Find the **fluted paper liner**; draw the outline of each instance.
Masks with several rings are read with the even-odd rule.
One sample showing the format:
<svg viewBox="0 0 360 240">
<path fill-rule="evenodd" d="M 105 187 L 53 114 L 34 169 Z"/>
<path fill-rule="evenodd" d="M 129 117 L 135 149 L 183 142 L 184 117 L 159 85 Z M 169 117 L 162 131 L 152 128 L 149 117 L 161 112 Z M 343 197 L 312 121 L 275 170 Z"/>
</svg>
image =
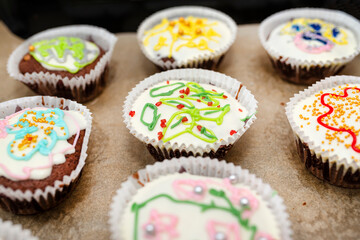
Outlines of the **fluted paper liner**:
<svg viewBox="0 0 360 240">
<path fill-rule="evenodd" d="M 312 67 L 326 68 L 327 74 L 329 76 L 336 73 L 347 63 L 354 59 L 360 52 L 360 22 L 355 18 L 350 15 L 338 10 L 334 10 L 318 8 L 296 8 L 278 12 L 270 16 L 261 22 L 259 29 L 259 37 L 262 45 L 270 57 L 274 62 L 279 61 L 286 65 L 290 65 L 297 75 L 302 67 L 308 71 Z M 339 58 L 329 59 L 326 61 L 302 60 L 291 57 L 284 57 L 283 53 L 277 51 L 267 41 L 273 29 L 280 25 L 289 21 L 295 18 L 319 18 L 329 22 L 344 26 L 353 32 L 358 42 L 356 50 L 351 54 L 345 57 Z"/>
<path fill-rule="evenodd" d="M 294 95 L 287 104 L 286 109 L 286 113 L 287 117 L 296 139 L 300 139 L 301 142 L 306 144 L 310 151 L 313 156 L 319 159 L 324 163 L 329 161 L 330 168 L 332 164 L 336 164 L 336 170 L 339 170 L 343 165 L 343 174 L 344 176 L 349 169 L 353 173 L 360 169 L 360 162 L 356 162 L 351 160 L 347 161 L 344 157 L 338 155 L 330 151 L 322 151 L 322 145 L 316 145 L 310 137 L 306 135 L 302 129 L 295 122 L 293 115 L 294 106 L 299 103 L 299 101 L 313 95 L 319 91 L 335 87 L 340 85 L 351 84 L 360 84 L 360 77 L 339 75 L 341 76 L 335 76 L 323 79 L 310 87 Z M 343 181 L 342 176 L 338 176 L 339 173 L 332 173 L 337 175 L 332 180 L 330 175 L 330 180 L 333 184 L 342 186 L 347 187 L 352 187 L 347 185 Z M 311 172 L 315 175 L 320 178 L 322 177 L 315 172 Z"/>
<path fill-rule="evenodd" d="M 176 69 L 174 70 L 170 70 L 153 75 L 145 79 L 138 84 L 130 91 L 124 103 L 123 110 L 123 114 L 124 122 L 131 133 L 141 141 L 146 144 L 150 144 L 160 152 L 167 158 L 168 152 L 177 150 L 182 151 L 191 152 L 195 155 L 201 155 L 212 151 L 216 152 L 221 146 L 227 146 L 232 145 L 240 138 L 256 119 L 257 102 L 251 92 L 237 80 L 223 74 L 208 70 L 198 69 Z M 183 80 L 192 81 L 198 83 L 212 84 L 226 91 L 246 108 L 251 116 L 244 126 L 233 135 L 223 139 L 222 141 L 213 143 L 205 143 L 201 146 L 194 146 L 191 142 L 189 145 L 179 144 L 175 140 L 171 140 L 165 143 L 161 140 L 160 141 L 156 138 L 150 138 L 135 129 L 131 124 L 131 118 L 128 113 L 132 110 L 133 104 L 139 95 L 147 89 L 159 83 L 168 80 Z"/>
<path fill-rule="evenodd" d="M 9 58 L 7 65 L 7 68 L 9 75 L 17 80 L 22 82 L 27 85 L 30 85 L 35 83 L 39 85 L 44 85 L 49 84 L 55 87 L 60 79 L 66 88 L 69 88 L 73 99 L 83 101 L 82 99 L 88 96 L 82 96 L 82 91 L 85 91 L 87 85 L 94 83 L 97 87 L 100 83 L 100 79 L 110 61 L 117 38 L 105 29 L 98 27 L 86 25 L 73 25 L 71 26 L 59 27 L 46 30 L 34 35 L 25 41 L 13 51 Z M 67 77 L 64 78 L 59 75 L 41 72 L 35 73 L 37 72 L 22 74 L 19 69 L 19 64 L 26 53 L 28 53 L 28 47 L 34 42 L 59 36 L 78 37 L 82 39 L 92 41 L 103 49 L 105 53 L 93 69 L 86 75 L 78 77 L 74 77 L 70 79 Z M 53 91 L 49 90 L 48 92 L 44 92 L 41 94 L 53 95 Z"/>
<path fill-rule="evenodd" d="M 26 201 L 30 203 L 35 200 L 37 202 L 46 201 L 50 195 L 53 197 L 57 194 L 61 193 L 66 186 L 68 186 L 80 176 L 82 168 L 84 167 L 87 154 L 88 143 L 91 130 L 92 119 L 91 112 L 84 106 L 73 101 L 55 97 L 43 96 L 36 96 L 32 97 L 28 97 L 20 98 L 1 103 L 0 104 L 0 119 L 4 118 L 16 112 L 17 105 L 23 109 L 28 108 L 42 107 L 53 108 L 58 108 L 62 109 L 67 107 L 72 110 L 81 112 L 87 122 L 85 134 L 83 141 L 79 162 L 75 170 L 71 172 L 70 176 L 65 175 L 61 181 L 57 180 L 52 186 L 47 186 L 45 190 L 37 189 L 33 192 L 29 190 L 24 192 L 20 190 L 14 190 L 0 185 L 0 195 L 4 195 L 14 201 Z"/>
<path fill-rule="evenodd" d="M 139 45 L 144 55 L 156 65 L 165 70 L 169 69 L 182 68 L 202 68 L 203 63 L 207 62 L 212 61 L 214 66 L 218 63 L 223 55 L 227 52 L 230 47 L 234 42 L 237 34 L 237 27 L 235 22 L 227 15 L 217 10 L 205 7 L 195 6 L 183 6 L 181 7 L 175 7 L 166 9 L 155 13 L 144 20 L 139 27 L 137 31 L 137 37 Z M 205 52 L 192 59 L 187 60 L 177 59 L 172 64 L 169 60 L 165 62 L 160 59 L 153 57 L 147 52 L 143 43 L 144 32 L 150 29 L 157 24 L 159 24 L 163 18 L 168 18 L 168 19 L 180 17 L 185 17 L 189 16 L 209 18 L 221 21 L 229 28 L 231 35 L 228 43 L 221 48 L 215 49 L 214 52 L 205 53 Z"/>
<path fill-rule="evenodd" d="M 30 231 L 26 229 L 22 229 L 22 226 L 18 224 L 14 225 L 12 222 L 8 221 L 2 221 L 0 218 L 0 239 L 3 240 L 38 240 L 38 238 L 33 236 L 32 235 Z"/>
<path fill-rule="evenodd" d="M 180 158 L 175 158 L 161 162 L 157 162 L 153 165 L 147 165 L 145 168 L 138 171 L 127 179 L 127 181 L 123 182 L 113 198 L 109 213 L 109 221 L 112 239 L 117 240 L 122 239 L 120 226 L 122 221 L 126 221 L 122 217 L 124 213 L 125 209 L 132 198 L 137 192 L 137 190 L 141 188 L 149 182 L 165 175 L 177 173 L 182 169 L 191 174 L 210 177 L 225 178 L 234 175 L 237 177 L 239 183 L 245 184 L 262 197 L 263 200 L 268 203 L 277 221 L 277 226 L 280 231 L 281 240 L 287 240 L 292 239 L 291 235 L 292 235 L 291 225 L 283 200 L 278 194 L 274 194 L 275 191 L 268 185 L 251 173 L 246 169 L 242 169 L 240 166 L 236 166 L 232 163 L 228 163 L 214 159 L 198 157 L 190 157 L 188 158 L 182 157 Z M 136 174 L 136 178 L 132 177 Z"/>
</svg>

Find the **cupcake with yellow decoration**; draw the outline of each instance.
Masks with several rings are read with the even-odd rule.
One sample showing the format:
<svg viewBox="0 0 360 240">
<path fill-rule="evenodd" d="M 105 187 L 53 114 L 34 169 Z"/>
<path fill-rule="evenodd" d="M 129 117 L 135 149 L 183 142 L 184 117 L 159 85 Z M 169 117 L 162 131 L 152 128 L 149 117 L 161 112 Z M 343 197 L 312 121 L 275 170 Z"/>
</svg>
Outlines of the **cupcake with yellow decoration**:
<svg viewBox="0 0 360 240">
<path fill-rule="evenodd" d="M 360 22 L 353 17 L 343 12 L 334 10 L 311 8 L 301 8 L 282 11 L 272 15 L 262 22 L 259 29 L 259 36 L 262 44 L 267 52 L 274 67 L 282 79 L 299 84 L 305 84 L 309 85 L 323 78 L 339 73 L 344 67 L 349 62 L 360 53 Z"/>
<path fill-rule="evenodd" d="M 323 80 L 294 96 L 287 105 L 286 109 L 286 113 L 294 134 L 300 158 L 302 162 L 309 171 L 317 177 L 330 183 L 339 186 L 351 188 L 360 188 L 360 110 L 360 78 L 351 76 L 334 76 Z"/>
<path fill-rule="evenodd" d="M 174 157 L 187 156 L 208 156 L 212 158 L 223 158 L 225 155 L 247 130 L 256 118 L 257 102 L 252 94 L 238 81 L 223 74 L 201 69 L 176 69 L 153 75 L 142 81 L 130 92 L 124 104 L 123 115 L 125 124 L 131 133 L 146 145 L 148 149 L 155 159 L 160 161 Z"/>
<path fill-rule="evenodd" d="M 188 6 L 190 7 L 178 7 L 166 9 L 158 12 L 152 15 L 143 21 L 138 30 L 137 35 L 138 41 L 143 52 L 147 58 L 162 69 L 187 68 L 201 68 L 214 69 L 221 61 L 223 57 L 235 40 L 237 28 L 235 22 L 228 16 L 218 11 L 209 8 Z"/>
</svg>

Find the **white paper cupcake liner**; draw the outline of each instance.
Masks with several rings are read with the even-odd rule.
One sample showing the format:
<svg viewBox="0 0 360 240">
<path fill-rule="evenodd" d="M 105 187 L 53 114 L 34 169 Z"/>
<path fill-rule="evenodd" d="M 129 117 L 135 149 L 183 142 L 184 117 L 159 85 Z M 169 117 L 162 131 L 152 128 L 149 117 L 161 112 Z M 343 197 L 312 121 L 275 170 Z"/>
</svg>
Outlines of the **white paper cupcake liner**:
<svg viewBox="0 0 360 240">
<path fill-rule="evenodd" d="M 32 235 L 30 231 L 25 229 L 22 229 L 22 226 L 18 224 L 16 225 L 9 221 L 2 221 L 0 218 L 0 239 L 3 240 L 38 240 L 38 238 L 33 236 Z"/>
<path fill-rule="evenodd" d="M 311 74 L 312 68 L 319 68 L 320 73 L 316 73 L 317 75 L 321 75 L 321 71 L 325 70 L 323 78 L 334 74 L 341 70 L 344 65 L 354 59 L 360 52 L 360 22 L 352 16 L 341 11 L 317 8 L 295 8 L 297 9 L 292 9 L 281 11 L 270 16 L 261 22 L 259 29 L 259 37 L 262 45 L 272 60 L 272 61 L 284 64 L 280 70 L 284 70 L 289 71 L 288 66 L 294 71 L 294 75 L 298 74 L 299 75 L 300 71 L 310 71 L 309 74 Z M 348 28 L 354 33 L 358 42 L 356 50 L 350 55 L 340 58 L 331 59 L 324 61 L 303 60 L 290 57 L 283 57 L 282 53 L 275 50 L 267 41 L 272 30 L 281 24 L 296 18 L 319 18 Z M 298 76 L 297 83 L 301 83 L 301 76 Z M 303 83 L 309 84 L 309 82 L 305 82 Z M 314 84 L 314 81 L 310 82 Z"/>
<path fill-rule="evenodd" d="M 296 139 L 298 139 L 309 148 L 312 156 L 321 159 L 322 163 L 329 162 L 329 168 L 331 168 L 333 164 L 336 164 L 336 171 L 343 167 L 343 176 L 350 169 L 352 173 L 360 169 L 360 163 L 353 161 L 349 162 L 342 156 L 340 156 L 330 151 L 322 151 L 322 145 L 316 145 L 312 139 L 304 133 L 304 132 L 295 122 L 293 115 L 293 111 L 296 104 L 300 101 L 322 90 L 332 88 L 336 86 L 347 84 L 360 84 L 360 77 L 339 75 L 341 76 L 335 76 L 323 79 L 310 87 L 294 95 L 287 104 L 286 109 L 286 113 L 287 117 Z M 344 185 L 343 178 L 336 173 L 332 173 L 335 174 L 329 178 L 335 185 Z M 313 172 L 316 176 L 321 177 L 318 173 Z M 349 187 L 348 185 L 343 187 Z M 332 180 L 331 179 L 333 177 L 335 178 Z M 331 172 L 328 174 L 332 174 Z"/>
<path fill-rule="evenodd" d="M 132 89 L 126 98 L 123 108 L 123 114 L 124 122 L 131 133 L 141 141 L 148 145 L 152 145 L 163 158 L 171 158 L 169 152 L 178 150 L 179 152 L 186 151 L 187 153 L 192 152 L 195 156 L 197 155 L 202 156 L 211 152 L 215 152 L 222 146 L 231 146 L 240 138 L 256 119 L 257 102 L 251 92 L 237 80 L 223 74 L 208 70 L 198 69 L 176 69 L 159 73 L 151 76 L 143 80 Z M 210 84 L 221 88 L 227 92 L 245 107 L 251 116 L 249 120 L 245 123 L 244 127 L 240 129 L 233 135 L 223 139 L 222 141 L 211 144 L 207 143 L 202 146 L 196 146 L 192 144 L 186 146 L 183 144 L 179 144 L 175 141 L 164 142 L 155 138 L 150 138 L 133 128 L 129 114 L 135 101 L 140 94 L 147 89 L 158 83 L 169 80 L 183 80 L 192 81 L 197 83 Z"/>
<path fill-rule="evenodd" d="M 156 65 L 165 70 L 169 69 L 182 68 L 212 68 L 218 64 L 222 56 L 227 52 L 230 47 L 234 42 L 237 34 L 237 26 L 233 19 L 232 19 L 227 15 L 217 10 L 205 7 L 195 6 L 183 6 L 181 7 L 175 7 L 166 9 L 155 13 L 144 20 L 139 27 L 137 31 L 137 37 L 139 45 L 144 55 L 151 61 Z M 154 57 L 149 54 L 146 50 L 143 44 L 143 38 L 145 31 L 150 29 L 157 24 L 159 24 L 163 18 L 170 18 L 185 17 L 187 16 L 191 16 L 209 18 L 218 20 L 226 24 L 229 29 L 231 33 L 231 37 L 228 43 L 221 48 L 219 48 L 212 53 L 206 53 L 200 54 L 196 57 L 192 59 L 187 60 L 183 60 L 179 59 L 172 63 L 169 61 L 165 62 Z M 213 64 L 209 64 L 210 61 Z"/>
<path fill-rule="evenodd" d="M 73 99 L 81 100 L 87 97 L 81 92 L 85 91 L 87 85 L 91 84 L 100 85 L 101 77 L 109 63 L 113 52 L 114 46 L 117 40 L 115 35 L 102 28 L 93 26 L 83 25 L 74 25 L 72 26 L 68 26 L 49 29 L 34 35 L 25 41 L 18 47 L 13 52 L 8 59 L 7 68 L 9 75 L 17 80 L 22 82 L 27 85 L 37 84 L 37 86 L 44 86 L 49 85 L 56 88 L 58 81 L 61 80 L 65 88 L 69 88 Z M 40 40 L 53 38 L 60 36 L 78 37 L 83 39 L 92 41 L 102 48 L 105 52 L 95 67 L 90 73 L 79 77 L 74 77 L 70 79 L 67 77 L 63 78 L 59 75 L 41 72 L 39 73 L 30 73 L 22 74 L 19 70 L 19 64 L 28 51 L 28 47 L 34 42 Z M 47 90 L 43 89 L 41 94 L 54 95 L 53 90 Z"/>
<path fill-rule="evenodd" d="M 136 194 L 138 189 L 142 188 L 147 183 L 152 181 L 162 176 L 169 174 L 178 173 L 181 169 L 185 169 L 189 174 L 211 177 L 225 178 L 234 175 L 238 178 L 238 183 L 242 183 L 246 185 L 262 197 L 262 199 L 268 203 L 277 221 L 277 226 L 280 231 L 281 239 L 284 240 L 292 239 L 292 232 L 288 214 L 287 214 L 283 199 L 268 185 L 254 175 L 249 173 L 248 169 L 243 169 L 239 166 L 236 166 L 232 163 L 228 163 L 214 159 L 198 157 L 190 157 L 188 158 L 182 157 L 180 158 L 175 158 L 162 162 L 158 162 L 153 165 L 147 165 L 146 168 L 137 171 L 134 175 L 129 177 L 127 181 L 123 182 L 113 198 L 109 213 L 109 221 L 112 240 L 117 240 L 122 239 L 120 227 L 125 209 L 132 198 Z"/>
<path fill-rule="evenodd" d="M 20 190 L 14 190 L 0 185 L 0 195 L 3 195 L 10 199 L 14 202 L 25 201 L 30 204 L 34 201 L 41 205 L 45 203 L 45 209 L 47 206 L 46 201 L 50 196 L 55 199 L 63 192 L 61 191 L 66 191 L 70 185 L 76 181 L 80 175 L 83 167 L 84 167 L 87 155 L 87 151 L 89 138 L 91 132 L 92 120 L 91 112 L 84 106 L 73 101 L 61 98 L 45 96 L 35 96 L 33 97 L 28 97 L 20 98 L 0 103 L 0 119 L 4 118 L 16 112 L 16 107 L 25 108 L 43 107 L 52 108 L 57 108 L 64 109 L 66 106 L 70 110 L 78 111 L 82 113 L 87 123 L 80 156 L 79 162 L 75 170 L 71 172 L 70 176 L 66 175 L 63 177 L 62 181 L 56 180 L 52 186 L 47 186 L 45 190 L 37 189 L 33 192 L 29 190 L 24 192 Z M 8 207 L 12 208 L 13 206 Z"/>
</svg>

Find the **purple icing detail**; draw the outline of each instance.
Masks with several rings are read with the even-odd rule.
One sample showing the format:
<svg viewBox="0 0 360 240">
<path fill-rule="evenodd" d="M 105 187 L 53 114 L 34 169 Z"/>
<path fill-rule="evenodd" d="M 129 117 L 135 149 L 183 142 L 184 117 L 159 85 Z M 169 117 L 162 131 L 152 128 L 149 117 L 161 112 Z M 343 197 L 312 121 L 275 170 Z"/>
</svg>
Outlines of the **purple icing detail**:
<svg viewBox="0 0 360 240">
<path fill-rule="evenodd" d="M 330 51 L 334 46 L 334 45 L 331 41 L 324 37 L 315 33 L 309 32 L 305 32 L 303 33 L 299 33 L 295 35 L 294 42 L 296 46 L 297 47 L 301 50 L 308 53 L 318 54 L 326 51 Z M 320 42 L 325 45 L 319 46 L 312 46 L 307 44 L 306 41 L 312 41 L 314 40 Z"/>
</svg>

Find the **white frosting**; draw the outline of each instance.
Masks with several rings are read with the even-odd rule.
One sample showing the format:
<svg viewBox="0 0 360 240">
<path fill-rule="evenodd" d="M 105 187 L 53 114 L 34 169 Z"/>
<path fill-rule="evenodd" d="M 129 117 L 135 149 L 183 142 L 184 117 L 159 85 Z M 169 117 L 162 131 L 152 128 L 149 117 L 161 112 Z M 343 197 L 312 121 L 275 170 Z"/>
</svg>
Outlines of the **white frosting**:
<svg viewBox="0 0 360 240">
<path fill-rule="evenodd" d="M 215 230 L 220 231 L 227 236 L 226 240 L 250 239 L 251 233 L 239 224 L 236 217 L 227 211 L 216 209 L 210 209 L 202 212 L 200 207 L 188 204 L 175 203 L 166 198 L 159 198 L 151 201 L 144 207 L 139 210 L 138 235 L 138 239 L 173 239 L 179 240 L 198 239 L 210 239 L 209 227 L 207 228 L 209 221 L 220 222 L 226 224 L 236 224 L 239 228 L 240 236 L 236 236 L 230 231 L 224 227 L 217 226 Z M 217 206 L 229 208 L 229 204 L 222 198 L 209 194 L 209 189 L 223 190 L 236 209 L 240 211 L 240 204 L 235 204 L 231 201 L 231 197 L 235 193 L 226 186 L 224 179 L 206 177 L 191 175 L 187 173 L 181 174 L 174 174 L 161 177 L 148 183 L 142 188 L 138 190 L 136 194 L 127 205 L 120 225 L 121 233 L 121 239 L 135 239 L 133 238 L 135 223 L 134 225 L 135 216 L 132 207 L 134 203 L 140 204 L 157 195 L 162 194 L 167 194 L 178 200 L 187 200 L 208 205 L 212 202 Z M 280 231 L 277 224 L 275 216 L 268 203 L 263 200 L 257 193 L 253 191 L 246 185 L 238 183 L 233 184 L 229 183 L 237 192 L 244 188 L 247 193 L 245 196 L 251 195 L 253 198 L 249 201 L 258 203 L 258 207 L 254 209 L 249 217 L 249 225 L 253 225 L 257 227 L 257 231 L 266 234 L 274 239 L 280 239 Z M 178 233 L 178 237 L 171 238 L 165 232 L 160 235 L 152 238 L 148 236 L 147 238 L 143 226 L 149 224 L 150 212 L 154 210 L 161 214 L 170 214 L 178 219 L 174 230 Z M 174 182 L 183 180 L 191 182 L 199 181 L 205 183 L 207 190 L 202 193 L 203 197 L 197 200 L 191 198 L 179 198 L 179 190 L 174 187 Z M 194 186 L 190 184 L 183 184 L 181 188 L 192 193 Z M 161 227 L 155 224 L 156 227 Z"/>
<path fill-rule="evenodd" d="M 198 45 L 203 39 L 208 43 L 208 47 L 214 51 L 222 48 L 229 44 L 229 42 L 231 39 L 231 33 L 227 25 L 219 21 L 212 19 L 207 19 L 206 24 L 212 25 L 208 27 L 205 27 L 203 31 L 206 32 L 211 28 L 221 36 L 212 37 L 213 40 L 208 40 L 205 36 L 200 36 L 193 40 Z M 167 31 L 149 38 L 149 44 L 145 46 L 145 50 L 154 58 L 160 59 L 169 56 L 170 48 L 172 40 L 171 34 Z M 190 48 L 188 47 L 183 47 L 176 51 L 177 48 L 181 45 L 187 43 L 187 41 L 182 39 L 178 38 L 175 42 L 173 46 L 172 56 L 175 60 L 184 61 L 196 58 L 204 54 L 211 54 L 212 52 L 206 49 L 202 50 L 195 47 Z M 158 44 L 160 36 L 166 38 L 166 43 L 168 45 L 163 47 L 159 50 L 154 50 L 154 46 Z M 174 28 L 173 32 L 176 33 L 178 32 L 178 28 L 177 24 Z M 144 40 L 147 36 L 145 32 L 143 39 Z M 156 31 L 167 28 L 165 27 L 156 30 Z M 190 36 L 183 35 L 188 39 Z M 175 20 L 175 18 L 170 20 Z M 152 31 L 148 31 L 151 33 Z"/>
<path fill-rule="evenodd" d="M 219 125 L 215 122 L 202 120 L 197 121 L 197 125 L 203 126 L 207 129 L 212 130 L 217 138 L 217 142 L 218 142 L 229 137 L 232 129 L 236 131 L 244 127 L 244 122 L 240 120 L 243 119 L 254 113 L 250 113 L 234 98 L 227 92 L 220 88 L 209 84 L 199 84 L 206 90 L 216 90 L 217 93 L 224 93 L 227 97 L 226 99 L 222 98 L 218 99 L 221 107 L 230 104 L 230 111 L 226 113 L 223 119 L 223 123 Z M 131 118 L 131 126 L 139 132 L 150 138 L 158 139 L 158 132 L 162 132 L 164 128 L 161 127 L 161 119 L 166 119 L 168 124 L 170 117 L 175 113 L 179 111 L 179 109 L 163 104 L 159 105 L 157 114 L 161 114 L 161 115 L 156 124 L 155 128 L 151 132 L 140 120 L 142 111 L 146 103 L 156 104 L 162 98 L 178 97 L 185 94 L 178 93 L 181 89 L 185 89 L 186 87 L 177 90 L 170 96 L 150 97 L 150 89 L 166 85 L 168 84 L 166 82 L 162 82 L 151 87 L 145 91 L 137 98 L 133 104 L 132 109 L 135 113 L 134 117 Z M 188 147 L 191 144 L 195 146 L 202 146 L 208 143 L 188 133 L 185 133 L 169 141 L 172 143 L 176 142 L 180 145 L 183 144 Z M 172 129 L 169 127 L 163 138 L 166 138 L 180 132 L 184 131 L 188 126 L 181 123 Z M 147 109 L 144 114 L 144 118 L 145 122 L 151 122 L 153 118 L 153 111 Z M 200 109 L 210 107 L 202 102 L 191 101 L 196 108 Z M 173 80 L 169 81 L 169 85 L 177 82 L 188 83 L 188 81 L 180 81 Z M 195 126 L 192 131 L 199 135 L 203 136 Z M 215 117 L 219 116 L 219 113 L 211 114 L 205 116 L 209 117 Z M 190 123 L 191 119 L 189 114 L 182 114 L 186 116 Z M 179 120 L 174 119 L 170 126 Z M 190 92 L 189 96 L 196 93 Z M 242 112 L 239 111 L 240 108 Z"/>
<path fill-rule="evenodd" d="M 7 150 L 8 146 L 15 138 L 15 134 L 8 134 L 4 137 L 0 137 L 0 151 L 2 154 L 0 157 L 0 176 L 3 176 L 14 181 L 28 179 L 26 176 L 26 169 L 30 168 L 31 173 L 29 179 L 43 179 L 51 175 L 52 165 L 54 164 L 60 164 L 65 162 L 65 155 L 74 153 L 75 148 L 65 140 L 58 139 L 50 154 L 48 155 L 43 155 L 38 151 L 28 160 L 16 160 L 9 155 Z M 64 136 L 64 130 L 48 123 L 39 123 L 39 128 L 43 125 L 43 129 L 33 132 L 32 135 L 37 135 L 37 142 L 31 144 L 31 146 L 21 150 L 18 146 L 22 139 L 18 140 L 17 141 L 12 148 L 14 156 L 20 156 L 28 153 L 38 144 L 40 140 L 46 137 L 50 145 L 51 143 L 50 137 L 42 130 L 48 127 L 53 127 L 53 131 L 55 131 L 58 136 Z M 84 117 L 78 111 L 64 111 L 64 117 L 63 119 L 68 129 L 68 134 L 69 138 L 78 133 L 78 131 L 86 128 L 86 122 Z M 35 110 L 37 111 L 42 110 L 46 110 L 46 108 L 35 108 L 19 112 L 6 119 L 8 126 L 16 124 L 24 112 Z M 26 119 L 30 120 L 35 115 L 27 114 Z M 52 155 L 53 157 L 53 164 L 51 162 L 49 155 Z M 45 114 L 46 118 L 51 114 Z M 4 166 L 8 170 L 4 171 Z M 19 177 L 14 178 L 14 174 Z M 4 127 L 0 132 L 4 131 Z"/>
<path fill-rule="evenodd" d="M 336 131 L 330 130 L 322 126 L 316 121 L 319 115 L 327 113 L 330 109 L 327 107 L 322 105 L 320 101 L 320 91 L 306 98 L 301 100 L 294 106 L 293 117 L 295 123 L 309 140 L 304 140 L 314 142 L 314 146 L 321 146 L 321 153 L 329 154 L 329 158 L 336 155 L 340 157 L 340 159 L 345 159 L 349 163 L 356 161 L 356 165 L 360 166 L 360 154 L 351 148 L 352 138 L 349 133 L 344 132 L 337 135 L 342 142 L 340 142 L 336 139 L 330 142 L 327 138 L 327 134 L 333 135 Z M 353 126 L 355 131 L 359 131 L 360 121 L 359 107 L 360 105 L 360 95 L 359 91 L 351 90 L 350 89 L 348 98 L 357 97 L 358 106 L 341 107 L 345 112 L 344 116 L 336 119 L 338 124 L 342 125 L 342 119 L 344 119 L 344 123 L 350 127 Z M 326 103 L 334 107 L 340 104 L 346 104 L 348 101 L 342 101 L 341 98 L 336 99 L 326 96 L 324 99 Z M 338 87 L 322 90 L 323 94 L 328 93 L 333 93 L 337 95 L 344 95 L 344 90 Z M 312 116 L 314 101 L 317 101 L 315 106 L 321 114 L 316 116 Z M 339 86 L 342 87 L 360 87 L 359 85 L 350 84 Z M 358 134 L 357 139 L 357 145 L 360 150 L 360 138 Z M 339 128 L 339 125 L 334 124 L 333 128 Z M 356 111 L 348 117 L 351 111 Z M 299 118 L 300 113 L 303 117 L 303 119 Z M 330 125 L 334 121 L 329 121 Z M 304 111 L 304 105 L 307 106 Z M 329 116 L 333 117 L 334 113 Z"/>
<path fill-rule="evenodd" d="M 35 42 L 35 51 L 31 54 L 37 59 L 41 59 L 40 64 L 45 68 L 49 70 L 57 70 L 55 71 L 63 70 L 67 70 L 70 72 L 77 72 L 81 68 L 75 65 L 79 62 L 79 59 L 75 58 L 73 54 L 64 55 L 62 58 L 59 57 L 54 47 L 49 48 L 48 51 L 52 53 L 47 57 L 43 57 L 39 51 L 37 51 L 37 45 Z M 100 51 L 98 46 L 91 42 L 81 39 L 81 40 L 85 46 L 84 51 L 84 58 L 88 59 L 87 63 L 89 64 L 95 60 L 98 56 Z"/>
<path fill-rule="evenodd" d="M 269 46 L 274 50 L 280 54 L 284 58 L 293 58 L 305 61 L 305 60 L 312 61 L 322 61 L 324 62 L 328 60 L 332 61 L 337 58 L 347 57 L 355 52 L 357 48 L 357 40 L 354 34 L 351 30 L 347 28 L 342 26 L 337 27 L 341 29 L 346 33 L 347 44 L 342 45 L 334 43 L 334 47 L 328 51 L 324 51 L 320 53 L 309 53 L 300 49 L 295 45 L 294 41 L 295 35 L 287 34 L 282 33 L 281 30 L 289 23 L 283 23 L 273 29 L 267 41 Z M 314 40 L 310 41 L 306 41 L 306 44 L 310 45 L 313 47 L 319 47 L 324 44 Z"/>
</svg>

